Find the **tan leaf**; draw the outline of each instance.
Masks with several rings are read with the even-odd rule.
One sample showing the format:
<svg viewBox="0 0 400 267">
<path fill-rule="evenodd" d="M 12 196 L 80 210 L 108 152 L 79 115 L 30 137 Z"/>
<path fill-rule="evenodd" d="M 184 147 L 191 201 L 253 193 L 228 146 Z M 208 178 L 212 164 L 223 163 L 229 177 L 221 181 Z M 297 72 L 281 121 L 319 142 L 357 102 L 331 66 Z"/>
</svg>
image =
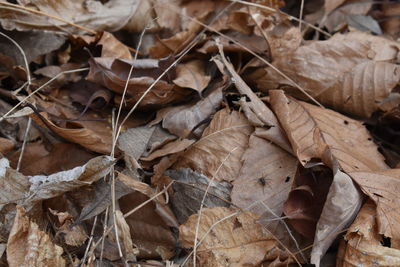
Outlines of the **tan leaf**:
<svg viewBox="0 0 400 267">
<path fill-rule="evenodd" d="M 46 125 L 42 120 L 37 114 L 32 114 L 31 117 L 36 123 L 46 128 L 49 127 L 56 133 L 67 140 L 80 145 L 92 151 L 104 154 L 110 154 L 112 146 L 112 137 L 111 128 L 108 123 L 92 121 L 72 121 L 67 123 L 66 126 L 69 128 L 59 127 L 49 119 L 47 113 L 41 113 L 44 120 L 45 118 Z"/>
<path fill-rule="evenodd" d="M 322 108 L 288 97 L 281 91 L 271 91 L 271 104 L 282 126 L 285 130 L 294 151 L 301 163 L 305 165 L 313 159 L 319 159 L 332 168 L 331 160 L 327 156 L 326 151 L 330 150 L 331 155 L 338 161 L 340 168 L 347 172 L 352 171 L 366 171 L 387 169 L 383 156 L 378 152 L 377 147 L 373 142 L 370 135 L 361 122 L 349 118 L 331 110 Z"/>
<path fill-rule="evenodd" d="M 287 198 L 293 182 L 298 163 L 297 159 L 279 147 L 262 138 L 258 137 L 253 134 L 249 140 L 249 146 L 243 154 L 242 158 L 243 164 L 240 170 L 238 177 L 233 183 L 233 187 L 231 195 L 232 203 L 246 210 L 252 204 L 253 204 L 249 210 L 258 215 L 266 213 L 268 218 L 273 219 L 281 215 L 283 205 Z"/>
<path fill-rule="evenodd" d="M 136 259 L 135 255 L 139 253 L 138 250 L 134 249 L 134 247 L 130 234 L 130 228 L 123 215 L 121 211 L 120 210 L 116 210 L 116 224 L 118 228 L 119 241 L 120 239 L 123 246 L 124 251 L 124 255 L 127 260 L 136 260 Z"/>
<path fill-rule="evenodd" d="M 237 111 L 231 111 L 227 108 L 216 113 L 210 124 L 204 131 L 202 137 L 187 150 L 179 159 L 174 168 L 189 168 L 205 175 L 218 181 L 224 180 L 231 181 L 235 180 L 241 167 L 241 157 L 248 143 L 248 139 L 253 129 L 245 117 Z"/>
<path fill-rule="evenodd" d="M 322 257 L 339 231 L 345 228 L 353 219 L 361 205 L 362 197 L 346 172 L 359 171 L 383 170 L 388 168 L 383 157 L 378 151 L 366 129 L 360 122 L 353 120 L 333 111 L 308 104 L 285 96 L 283 91 L 271 91 L 271 101 L 272 107 L 286 132 L 294 150 L 301 163 L 306 166 L 322 162 L 332 169 L 334 178 L 326 199 L 317 227 L 312 251 L 311 262 L 318 265 Z"/>
<path fill-rule="evenodd" d="M 177 77 L 172 81 L 177 85 L 184 88 L 190 88 L 195 90 L 201 93 L 208 85 L 211 79 L 211 76 L 206 75 L 204 67 L 204 62 L 200 60 L 193 60 L 186 63 L 178 65 L 176 70 L 177 72 Z"/>
<path fill-rule="evenodd" d="M 88 2 L 84 0 L 80 0 L 72 2 L 67 2 L 56 0 L 45 0 L 43 1 L 19 1 L 23 7 L 43 12 L 49 15 L 64 19 L 64 21 L 57 20 L 49 16 L 37 15 L 16 7 L 11 7 L 8 5 L 0 5 L 0 20 L 3 27 L 8 30 L 12 30 L 16 29 L 25 31 L 30 30 L 51 30 L 60 31 L 60 29 L 66 30 L 70 33 L 78 33 L 83 31 L 66 23 L 65 21 L 86 27 L 93 31 L 103 31 L 101 30 L 115 31 L 123 27 L 134 13 L 138 7 L 140 1 L 136 1 L 132 2 L 128 0 L 111 0 L 104 4 L 100 2 Z"/>
<path fill-rule="evenodd" d="M 270 234 L 260 225 L 255 223 L 257 216 L 249 212 L 245 212 L 238 214 L 235 210 L 221 207 L 209 209 L 203 209 L 197 238 L 202 241 L 197 248 L 197 256 L 200 266 L 256 266 L 262 264 L 266 266 L 278 258 L 284 263 L 288 264 L 293 261 L 286 253 L 280 249 L 278 244 Z M 179 227 L 179 233 L 180 239 L 184 248 L 192 248 L 194 244 L 198 214 L 189 217 L 188 221 Z"/>
<path fill-rule="evenodd" d="M 215 90 L 203 99 L 194 104 L 182 105 L 168 110 L 164 116 L 162 126 L 170 132 L 182 138 L 186 138 L 191 132 L 197 126 L 202 122 L 211 116 L 218 109 L 223 97 L 222 92 L 222 87 Z"/>
<path fill-rule="evenodd" d="M 14 147 L 14 143 L 10 140 L 2 137 L 0 137 L 0 154 L 6 154 L 11 151 L 12 151 Z"/>
<path fill-rule="evenodd" d="M 160 216 L 158 212 L 157 202 L 155 201 L 149 203 L 131 215 L 125 218 L 130 230 L 130 236 L 134 245 L 139 249 L 138 257 L 144 258 L 145 257 L 149 258 L 159 257 L 162 255 L 173 256 L 176 240 L 170 228 L 171 225 L 167 224 L 164 217 Z M 123 214 L 125 214 L 131 210 L 149 199 L 149 197 L 138 192 L 135 192 L 122 197 L 119 201 L 120 208 Z M 166 251 L 170 251 L 169 255 Z"/>
<path fill-rule="evenodd" d="M 292 79 L 314 97 L 323 104 L 340 111 L 363 117 L 369 117 L 374 111 L 378 110 L 380 105 L 389 95 L 400 79 L 400 70 L 398 65 L 394 64 L 398 59 L 399 44 L 384 38 L 359 32 L 351 32 L 345 35 L 337 34 L 326 41 L 318 41 L 302 46 L 292 54 L 280 57 L 272 64 Z M 269 69 L 262 79 L 258 81 L 260 88 L 276 88 L 280 85 L 287 85 L 294 86 L 273 70 Z M 293 93 L 298 93 L 297 89 Z"/>
<path fill-rule="evenodd" d="M 391 237 L 393 241 L 400 242 L 400 200 L 397 193 L 400 192 L 400 169 L 391 169 L 389 170 L 370 172 L 350 172 L 349 174 L 360 186 L 364 193 L 368 195 L 376 204 L 377 222 L 377 231 L 381 234 L 387 237 Z"/>
<path fill-rule="evenodd" d="M 72 42 L 72 43 L 76 43 L 80 46 L 89 46 L 102 45 L 101 52 L 101 57 L 123 58 L 124 59 L 132 59 L 132 57 L 129 48 L 118 40 L 114 35 L 108 32 L 100 32 L 94 36 L 80 35 L 74 35 L 70 37 Z"/>
<path fill-rule="evenodd" d="M 91 159 L 97 156 L 97 154 L 93 153 L 78 145 L 70 143 L 57 143 L 50 147 L 42 142 L 37 142 L 33 143 L 30 143 L 26 145 L 20 165 L 20 172 L 26 175 L 50 174 L 64 170 L 71 169 L 75 167 L 83 165 Z M 16 170 L 20 155 L 20 151 L 19 151 L 9 156 L 10 164 Z M 33 157 L 36 161 L 31 161 Z"/>
<path fill-rule="evenodd" d="M 347 1 L 341 6 L 337 8 L 327 16 L 326 20 L 320 22 L 320 26 L 325 26 L 331 32 L 338 31 L 339 29 L 347 24 L 347 17 L 350 15 L 366 15 L 371 8 L 373 1 L 369 0 L 365 1 L 366 0 L 350 0 L 352 1 Z M 331 1 L 326 1 L 329 2 Z"/>
<path fill-rule="evenodd" d="M 26 214 L 24 208 L 20 206 L 17 206 L 17 214 L 14 221 L 14 224 L 10 233 L 7 245 L 7 261 L 10 267 L 25 266 L 42 266 L 46 267 L 57 266 L 66 266 L 66 262 L 62 257 L 63 252 L 62 248 L 54 244 L 48 234 L 40 230 L 37 224 L 31 221 Z"/>
<path fill-rule="evenodd" d="M 182 31 L 167 39 L 163 39 L 158 41 L 155 45 L 150 48 L 149 53 L 152 58 L 163 58 L 178 53 L 194 39 L 197 33 L 201 28 L 202 26 L 195 21 L 191 21 L 186 30 Z"/>
<path fill-rule="evenodd" d="M 338 253 L 337 262 L 341 266 L 347 267 L 364 265 L 365 266 L 400 266 L 400 250 L 383 246 L 381 242 L 381 236 L 379 236 L 375 219 L 376 213 L 376 208 L 372 201 L 368 201 L 360 211 L 356 219 L 351 226 L 345 237 L 345 242 L 342 243 Z"/>
</svg>

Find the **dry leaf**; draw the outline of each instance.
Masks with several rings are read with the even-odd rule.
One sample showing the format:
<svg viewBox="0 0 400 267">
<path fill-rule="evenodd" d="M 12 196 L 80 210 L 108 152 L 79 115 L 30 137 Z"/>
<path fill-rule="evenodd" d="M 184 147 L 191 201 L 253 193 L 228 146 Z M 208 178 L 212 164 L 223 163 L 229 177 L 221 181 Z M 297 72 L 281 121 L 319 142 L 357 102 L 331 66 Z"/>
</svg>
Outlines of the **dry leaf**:
<svg viewBox="0 0 400 267">
<path fill-rule="evenodd" d="M 331 160 L 326 153 L 328 149 L 332 156 L 338 161 L 340 168 L 347 172 L 354 171 L 367 171 L 388 169 L 388 167 L 384 162 L 383 156 L 378 152 L 377 147 L 373 142 L 371 137 L 361 122 L 349 118 L 331 110 L 318 107 L 292 98 L 287 96 L 281 91 L 271 91 L 271 101 L 272 107 L 286 133 L 288 136 L 294 152 L 302 164 L 305 165 L 319 159 L 332 169 Z"/>
<path fill-rule="evenodd" d="M 57 245 L 54 244 L 48 234 L 39 229 L 38 225 L 30 220 L 26 214 L 24 208 L 20 206 L 17 206 L 17 214 L 15 218 L 13 227 L 10 234 L 7 244 L 7 261 L 10 267 L 25 266 L 41 266 L 45 267 L 58 266 L 66 266 L 66 262 L 62 257 L 63 249 Z"/>
<path fill-rule="evenodd" d="M 174 193 L 171 197 L 171 203 L 174 213 L 181 224 L 185 222 L 191 214 L 197 213 L 201 205 L 202 200 L 209 184 L 208 192 L 203 205 L 210 208 L 219 206 L 226 207 L 230 205 L 228 201 L 230 196 L 231 184 L 225 181 L 220 182 L 212 181 L 207 177 L 188 169 L 181 169 L 179 170 L 167 170 L 164 174 L 179 182 L 173 184 Z"/>
<path fill-rule="evenodd" d="M 173 256 L 174 249 L 176 241 L 171 231 L 169 225 L 165 221 L 164 217 L 160 216 L 157 211 L 157 204 L 153 201 L 126 218 L 125 219 L 130 229 L 130 235 L 134 244 L 139 249 L 139 253 L 138 257 L 154 258 L 158 258 L 162 255 L 166 255 Z M 135 192 L 122 197 L 119 201 L 121 211 L 125 214 L 131 210 L 149 199 L 149 197 L 138 192 Z M 165 251 L 169 251 L 173 253 L 167 254 Z"/>
<path fill-rule="evenodd" d="M 255 223 L 257 216 L 249 212 L 238 213 L 232 209 L 217 207 L 210 209 L 203 209 L 197 239 L 202 240 L 197 249 L 197 256 L 200 266 L 255 266 L 262 265 L 267 266 L 276 260 L 283 266 L 292 262 L 285 251 L 279 248 L 278 244 L 270 234 L 260 225 Z M 194 244 L 194 239 L 196 235 L 196 228 L 198 215 L 192 215 L 187 222 L 179 227 L 179 231 L 180 239 L 184 248 L 192 248 Z"/>
<path fill-rule="evenodd" d="M 370 136 L 363 125 L 359 122 L 348 118 L 336 112 L 311 105 L 285 96 L 283 91 L 271 91 L 271 104 L 282 126 L 286 131 L 294 152 L 302 164 L 306 166 L 320 161 L 332 169 L 334 178 L 328 193 L 326 201 L 317 225 L 317 229 L 311 258 L 311 262 L 317 265 L 335 237 L 347 224 L 353 220 L 361 204 L 362 199 L 358 190 L 354 185 L 351 179 L 345 172 L 360 171 L 384 170 L 388 168 L 383 157 L 378 151 Z"/>
<path fill-rule="evenodd" d="M 194 140 L 184 139 L 179 139 L 168 143 L 159 149 L 150 154 L 149 156 L 141 158 L 141 160 L 147 161 L 151 161 L 157 158 L 165 156 L 170 154 L 174 154 L 183 151 L 189 147 L 195 142 Z"/>
<path fill-rule="evenodd" d="M 174 55 L 179 52 L 188 44 L 194 39 L 197 33 L 201 28 L 202 26 L 195 22 L 196 21 L 191 21 L 188 26 L 184 31 L 180 32 L 169 38 L 160 40 L 153 46 L 150 48 L 149 53 L 152 58 L 163 58 L 172 55 Z"/>
<path fill-rule="evenodd" d="M 93 1 L 82 0 L 71 2 L 67 2 L 56 0 L 45 0 L 43 1 L 18 1 L 23 7 L 43 12 L 51 16 L 37 15 L 15 7 L 10 7 L 6 5 L 0 5 L 0 22 L 4 29 L 11 30 L 16 29 L 21 31 L 34 30 L 51 30 L 60 31 L 60 29 L 65 30 L 70 33 L 78 33 L 83 31 L 78 28 L 59 20 L 55 19 L 49 16 L 60 17 L 66 21 L 85 27 L 93 31 L 115 31 L 121 28 L 127 23 L 138 7 L 140 1 L 118 0 L 112 0 L 105 3 Z"/>
<path fill-rule="evenodd" d="M 349 0 L 351 1 L 346 1 L 343 5 L 337 8 L 332 12 L 328 15 L 326 19 L 320 23 L 320 27 L 324 26 L 331 32 L 340 30 L 347 22 L 346 17 L 353 15 L 366 15 L 371 8 L 372 4 L 373 4 L 371 0 Z"/>
<path fill-rule="evenodd" d="M 83 165 L 91 159 L 97 156 L 97 155 L 77 145 L 70 143 L 59 143 L 55 144 L 50 148 L 41 142 L 36 142 L 34 143 L 30 143 L 26 145 L 20 165 L 20 172 L 26 175 L 37 175 L 39 174 L 46 175 Z M 16 169 L 20 155 L 20 151 L 8 156 L 12 168 Z M 36 159 L 33 162 L 32 159 Z"/>
<path fill-rule="evenodd" d="M 0 137 L 0 154 L 6 154 L 14 149 L 14 142 L 8 139 Z"/>
<path fill-rule="evenodd" d="M 169 109 L 163 117 L 162 126 L 170 132 L 182 138 L 186 138 L 198 125 L 214 114 L 219 107 L 223 97 L 222 92 L 222 88 L 220 87 L 215 90 L 203 99 L 194 104 L 190 104 L 174 107 Z M 199 129 L 201 135 L 202 129 L 197 128 L 194 132 L 198 133 L 197 129 Z"/>
<path fill-rule="evenodd" d="M 173 80 L 174 83 L 179 86 L 185 88 L 190 88 L 196 90 L 200 94 L 208 85 L 211 79 L 211 76 L 206 75 L 204 67 L 204 62 L 200 60 L 193 60 L 183 64 L 179 64 L 176 69 L 177 75 L 176 79 Z"/>
<path fill-rule="evenodd" d="M 92 199 L 89 200 L 82 209 L 79 216 L 76 220 L 76 223 L 79 223 L 85 220 L 87 220 L 99 214 L 112 204 L 112 199 L 114 195 L 115 200 L 119 199 L 123 196 L 128 194 L 132 192 L 132 190 L 122 182 L 118 179 L 116 179 L 114 187 L 112 192 L 111 184 L 108 184 L 102 180 L 96 183 L 95 188 L 95 194 Z"/>
<path fill-rule="evenodd" d="M 337 263 L 344 267 L 353 266 L 400 266 L 400 250 L 387 247 L 382 245 L 381 237 L 378 233 L 377 226 L 375 219 L 376 213 L 376 208 L 372 201 L 368 201 L 360 211 L 356 219 L 348 231 L 345 237 L 345 243 L 344 241 L 338 251 Z"/>
<path fill-rule="evenodd" d="M 391 169 L 389 170 L 371 172 L 350 172 L 349 174 L 360 186 L 364 193 L 368 195 L 375 203 L 377 216 L 376 221 L 378 233 L 393 239 L 392 243 L 400 241 L 400 200 L 397 193 L 400 192 L 400 169 Z"/>
<path fill-rule="evenodd" d="M 123 247 L 124 257 L 128 260 L 136 260 L 136 256 L 135 255 L 139 253 L 138 250 L 134 249 L 134 246 L 132 240 L 130 236 L 130 229 L 121 211 L 120 210 L 116 210 L 116 226 L 118 227 L 118 231 L 119 239 Z"/>
<path fill-rule="evenodd" d="M 250 211 L 258 215 L 266 214 L 267 219 L 274 219 L 282 214 L 283 204 L 287 198 L 293 182 L 298 163 L 297 159 L 279 147 L 262 138 L 257 137 L 254 134 L 250 136 L 249 145 L 243 154 L 242 159 L 243 164 L 241 168 L 237 179 L 233 183 L 232 196 L 232 203 L 242 208 Z"/>
<path fill-rule="evenodd" d="M 245 117 L 237 111 L 230 111 L 227 107 L 215 114 L 213 119 L 209 125 L 204 131 L 202 137 L 187 150 L 179 159 L 175 165 L 175 169 L 184 168 L 190 168 L 195 171 L 203 174 L 218 181 L 226 180 L 227 181 L 232 181 L 236 179 L 241 166 L 241 157 L 248 144 L 248 139 L 253 129 Z"/>
<path fill-rule="evenodd" d="M 67 122 L 66 127 L 59 127 L 49 119 L 47 113 L 41 113 L 42 117 L 46 120 L 46 125 L 42 120 L 37 114 L 32 114 L 31 117 L 35 122 L 44 127 L 50 127 L 52 131 L 56 133 L 67 140 L 80 145 L 92 151 L 104 154 L 110 154 L 112 146 L 112 137 L 111 128 L 108 123 L 96 121 L 75 121 Z"/>
<path fill-rule="evenodd" d="M 383 2 L 381 5 L 382 12 L 385 18 L 385 19 L 381 21 L 381 25 L 384 32 L 389 34 L 393 36 L 395 40 L 399 37 L 400 31 L 400 22 L 398 19 L 398 17 L 400 13 L 400 3 L 392 2 Z"/>
<path fill-rule="evenodd" d="M 126 84 L 131 66 L 133 63 L 133 74 L 129 80 L 125 99 L 128 106 L 132 106 L 141 98 L 144 93 L 171 63 L 169 59 L 162 61 L 150 59 L 142 59 L 133 61 L 110 58 L 94 58 L 89 60 L 90 67 L 90 71 L 87 77 L 88 80 L 102 85 L 117 93 L 122 95 Z M 169 79 L 174 79 L 175 75 L 174 69 L 172 69 L 160 80 L 156 83 L 152 89 L 144 98 L 138 107 L 159 107 L 163 105 L 176 102 L 181 100 L 191 92 L 188 90 L 182 89 L 169 82 Z M 116 97 L 116 103 L 120 102 L 121 98 Z"/>
<path fill-rule="evenodd" d="M 219 51 L 223 62 L 233 80 L 234 83 L 239 92 L 240 93 L 246 95 L 250 100 L 249 107 L 254 114 L 267 128 L 266 133 L 268 132 L 268 139 L 287 151 L 291 153 L 291 149 L 283 132 L 279 124 L 277 119 L 273 113 L 256 95 L 250 88 L 236 72 L 233 67 L 226 59 L 223 52 L 222 45 L 218 44 Z"/>
<path fill-rule="evenodd" d="M 338 34 L 326 41 L 318 41 L 302 46 L 292 54 L 280 57 L 273 62 L 274 66 L 280 70 L 314 97 L 323 104 L 340 111 L 363 117 L 369 117 L 374 111 L 378 110 L 380 106 L 389 95 L 400 79 L 400 69 L 396 64 L 400 47 L 397 43 L 384 38 L 359 32 L 351 32 L 346 35 Z M 272 69 L 268 69 L 265 76 L 258 83 L 261 89 L 270 88 L 276 88 L 280 85 L 287 85 L 295 87 Z M 298 94 L 297 89 L 293 92 Z"/>
</svg>

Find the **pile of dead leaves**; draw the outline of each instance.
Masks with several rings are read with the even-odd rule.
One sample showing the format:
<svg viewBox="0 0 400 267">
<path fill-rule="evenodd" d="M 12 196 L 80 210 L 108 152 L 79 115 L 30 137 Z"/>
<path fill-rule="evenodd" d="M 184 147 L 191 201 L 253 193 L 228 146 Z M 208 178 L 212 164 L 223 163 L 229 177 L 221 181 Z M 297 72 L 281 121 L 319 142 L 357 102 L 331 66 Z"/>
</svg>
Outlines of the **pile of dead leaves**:
<svg viewBox="0 0 400 267">
<path fill-rule="evenodd" d="M 318 1 L 274 0 L 230 1 L 130 0 L 26 1 L 0 1 L 0 266 L 300 266 L 311 263 L 317 266 L 400 266 L 400 42 L 400 4 L 395 1 L 350 0 Z"/>
</svg>

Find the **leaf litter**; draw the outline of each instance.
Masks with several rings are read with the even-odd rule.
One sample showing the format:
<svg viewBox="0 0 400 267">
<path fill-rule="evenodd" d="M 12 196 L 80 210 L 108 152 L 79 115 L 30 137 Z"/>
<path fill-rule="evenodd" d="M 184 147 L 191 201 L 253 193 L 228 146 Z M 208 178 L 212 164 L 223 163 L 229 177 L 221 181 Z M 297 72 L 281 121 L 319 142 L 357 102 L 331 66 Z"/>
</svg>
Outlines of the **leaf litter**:
<svg viewBox="0 0 400 267">
<path fill-rule="evenodd" d="M 0 265 L 9 266 L 298 266 L 309 264 L 317 266 L 399 266 L 400 242 L 399 194 L 400 190 L 399 102 L 400 74 L 398 4 L 392 1 L 378 2 L 356 0 L 322 1 L 240 1 L 166 1 L 162 0 L 128 1 L 123 0 L 101 1 L 80 0 L 70 4 L 59 1 L 0 1 L 1 49 L 0 58 Z"/>
</svg>

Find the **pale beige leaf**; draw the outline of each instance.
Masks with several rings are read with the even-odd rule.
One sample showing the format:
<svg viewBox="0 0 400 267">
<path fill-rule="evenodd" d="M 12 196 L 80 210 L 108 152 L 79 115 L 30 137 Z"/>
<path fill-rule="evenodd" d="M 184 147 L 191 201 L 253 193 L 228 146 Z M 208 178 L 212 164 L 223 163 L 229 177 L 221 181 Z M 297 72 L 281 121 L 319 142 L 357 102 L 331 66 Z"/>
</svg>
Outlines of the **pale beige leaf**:
<svg viewBox="0 0 400 267">
<path fill-rule="evenodd" d="M 251 205 L 250 211 L 258 215 L 267 214 L 268 219 L 274 219 L 282 214 L 283 205 L 287 198 L 293 182 L 298 163 L 297 159 L 279 147 L 253 134 L 249 140 L 249 146 L 243 154 L 242 158 L 243 164 L 238 177 L 233 183 L 233 187 L 231 195 L 232 203 L 246 210 Z"/>
<path fill-rule="evenodd" d="M 13 7 L 0 5 L 0 20 L 1 24 L 5 29 L 10 30 L 16 29 L 25 31 L 30 30 L 52 30 L 59 31 L 62 29 L 70 33 L 78 33 L 83 31 L 66 23 L 65 21 L 86 27 L 93 31 L 115 31 L 123 27 L 133 15 L 141 1 L 119 0 L 112 0 L 105 3 L 94 1 L 79 0 L 77 1 L 41 0 L 43 1 L 18 1 L 24 7 L 43 12 L 51 16 L 38 15 Z M 53 16 L 64 19 L 64 22 L 50 17 Z"/>
<path fill-rule="evenodd" d="M 193 60 L 183 64 L 179 64 L 176 69 L 177 73 L 177 77 L 172 81 L 177 85 L 184 88 L 190 88 L 195 90 L 200 93 L 207 87 L 211 79 L 211 76 L 207 75 L 206 76 L 204 62 L 200 60 Z"/>
<path fill-rule="evenodd" d="M 285 130 L 295 153 L 304 166 L 313 159 L 320 160 L 332 168 L 332 162 L 331 157 L 338 161 L 340 168 L 347 172 L 352 171 L 367 171 L 389 169 L 384 161 L 384 157 L 378 152 L 377 147 L 373 142 L 371 136 L 361 122 L 349 118 L 331 110 L 318 107 L 292 98 L 287 96 L 281 91 L 271 91 L 271 104 L 282 126 Z M 329 150 L 331 155 L 325 153 Z"/>
<path fill-rule="evenodd" d="M 191 104 L 175 107 L 171 109 L 165 114 L 163 119 L 162 126 L 170 132 L 182 138 L 187 137 L 195 127 L 215 113 L 219 106 L 221 102 L 223 97 L 222 92 L 222 86 L 212 92 L 206 97 L 195 104 Z"/>
<path fill-rule="evenodd" d="M 349 174 L 360 186 L 364 193 L 368 195 L 376 204 L 377 216 L 376 220 L 379 234 L 382 234 L 395 240 L 400 241 L 400 201 L 399 197 L 400 187 L 400 169 L 392 169 L 388 170 L 371 172 L 350 172 Z"/>
<path fill-rule="evenodd" d="M 376 207 L 372 201 L 368 201 L 360 211 L 356 219 L 351 226 L 345 237 L 345 242 L 343 242 L 338 254 L 337 263 L 341 266 L 345 267 L 356 266 L 388 266 L 392 267 L 396 266 L 400 266 L 400 250 L 383 246 L 381 242 L 381 237 L 378 233 L 377 227 L 375 219 L 376 213 Z"/>
<path fill-rule="evenodd" d="M 340 111 L 363 117 L 369 117 L 374 111 L 378 110 L 380 105 L 389 95 L 400 79 L 400 67 L 395 64 L 398 59 L 399 44 L 384 38 L 359 32 L 352 32 L 344 35 L 338 34 L 326 41 L 318 41 L 302 46 L 293 53 L 279 58 L 273 63 L 276 67 L 323 104 Z M 281 85 L 295 86 L 271 69 L 266 69 L 267 74 L 258 81 L 260 88 L 276 88 Z M 298 95 L 298 89 L 287 89 Z"/>
<path fill-rule="evenodd" d="M 231 111 L 227 108 L 216 113 L 213 119 L 209 125 L 204 131 L 202 137 L 187 150 L 178 160 L 174 167 L 177 169 L 182 168 L 189 168 L 205 175 L 210 178 L 214 177 L 217 181 L 225 180 L 230 181 L 236 179 L 241 166 L 241 157 L 248 144 L 248 140 L 249 136 L 253 130 L 253 128 L 242 114 L 236 111 Z"/>
<path fill-rule="evenodd" d="M 236 210 L 220 207 L 209 209 L 203 209 L 197 239 L 202 240 L 197 249 L 197 256 L 200 266 L 259 266 L 262 262 L 264 266 L 269 266 L 269 264 L 278 258 L 282 261 L 282 266 L 293 261 L 288 257 L 287 253 L 280 248 L 276 240 L 260 225 L 255 222 L 257 216 L 249 212 L 238 213 L 234 211 Z M 184 248 L 192 248 L 196 234 L 196 229 L 198 214 L 189 217 L 188 221 L 179 227 L 179 233 L 180 239 Z"/>
<path fill-rule="evenodd" d="M 17 214 L 14 221 L 14 224 L 10 233 L 7 245 L 7 261 L 10 267 L 29 266 L 41 266 L 45 267 L 60 266 L 66 266 L 66 262 L 62 257 L 63 249 L 55 244 L 53 242 L 48 234 L 39 229 L 38 225 L 30 220 L 26 214 L 24 208 L 20 206 L 17 206 Z"/>
<path fill-rule="evenodd" d="M 124 256 L 127 260 L 136 260 L 136 256 L 135 255 L 139 253 L 137 249 L 134 249 L 134 247 L 130 234 L 130 228 L 125 219 L 121 211 L 117 210 L 115 211 L 116 215 L 116 224 L 118 228 L 119 232 L 118 230 L 119 239 L 122 244 Z"/>
<path fill-rule="evenodd" d="M 73 168 L 73 169 L 52 174 L 48 176 L 41 175 L 31 176 L 28 177 L 30 185 L 29 192 L 29 202 L 46 199 L 61 195 L 61 194 L 82 186 L 90 184 L 102 178 L 108 174 L 116 161 L 110 156 L 100 156 L 90 160 L 85 165 Z"/>
<path fill-rule="evenodd" d="M 363 196 L 359 190 L 354 184 L 351 178 L 345 173 L 338 169 L 337 162 L 333 168 L 333 181 L 329 189 L 324 206 L 319 219 L 317 223 L 313 246 L 311 254 L 311 263 L 315 264 L 318 267 L 320 266 L 320 261 L 339 233 L 349 225 L 355 218 L 363 202 Z"/>
<path fill-rule="evenodd" d="M 195 142 L 194 140 L 184 139 L 179 139 L 168 143 L 161 148 L 157 150 L 152 153 L 147 157 L 140 158 L 142 159 L 140 160 L 149 161 L 150 161 L 160 157 L 176 153 L 183 151 L 189 147 Z"/>
</svg>

